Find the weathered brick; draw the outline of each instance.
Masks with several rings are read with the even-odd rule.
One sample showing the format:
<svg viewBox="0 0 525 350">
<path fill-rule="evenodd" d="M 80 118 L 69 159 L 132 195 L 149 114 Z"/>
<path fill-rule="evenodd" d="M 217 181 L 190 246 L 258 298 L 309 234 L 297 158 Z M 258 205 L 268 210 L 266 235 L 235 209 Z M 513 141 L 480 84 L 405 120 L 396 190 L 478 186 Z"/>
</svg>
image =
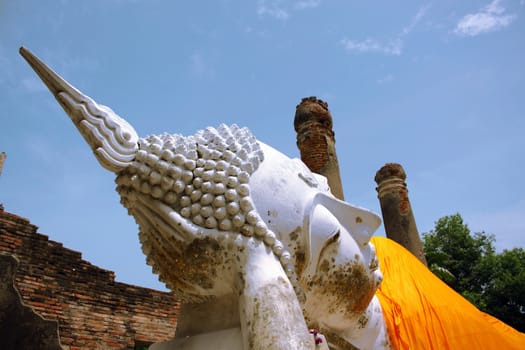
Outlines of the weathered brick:
<svg viewBox="0 0 525 350">
<path fill-rule="evenodd" d="M 16 255 L 20 262 L 16 278 L 16 284 L 25 302 L 47 319 L 58 319 L 60 339 L 65 350 L 86 349 L 120 349 L 133 348 L 135 341 L 152 342 L 167 340 L 174 337 L 179 306 L 172 294 L 122 283 L 115 281 L 115 273 L 98 267 L 82 259 L 82 253 L 65 248 L 61 243 L 50 240 L 48 236 L 37 232 L 37 226 L 30 224 L 29 220 L 7 212 L 0 205 L 0 251 Z"/>
<path fill-rule="evenodd" d="M 315 97 L 302 98 L 301 104 L 297 105 L 294 120 L 294 127 L 297 133 L 297 145 L 300 151 L 301 159 L 308 167 L 312 172 L 323 175 L 327 178 L 332 193 L 338 198 L 344 200 L 344 197 L 335 147 L 335 135 L 333 131 L 333 122 L 327 103 Z"/>
</svg>

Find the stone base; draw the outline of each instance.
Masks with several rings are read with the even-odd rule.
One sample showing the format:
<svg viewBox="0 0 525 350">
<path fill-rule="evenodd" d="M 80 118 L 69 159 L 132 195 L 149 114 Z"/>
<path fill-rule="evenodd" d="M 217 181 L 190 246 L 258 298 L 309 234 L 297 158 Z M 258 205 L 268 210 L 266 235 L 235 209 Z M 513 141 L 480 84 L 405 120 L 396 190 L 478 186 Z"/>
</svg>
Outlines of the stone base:
<svg viewBox="0 0 525 350">
<path fill-rule="evenodd" d="M 177 338 L 171 341 L 155 343 L 148 348 L 151 350 L 208 350 L 212 348 L 215 350 L 243 350 L 242 337 L 240 328 L 234 328 L 212 332 L 181 338 Z"/>
</svg>

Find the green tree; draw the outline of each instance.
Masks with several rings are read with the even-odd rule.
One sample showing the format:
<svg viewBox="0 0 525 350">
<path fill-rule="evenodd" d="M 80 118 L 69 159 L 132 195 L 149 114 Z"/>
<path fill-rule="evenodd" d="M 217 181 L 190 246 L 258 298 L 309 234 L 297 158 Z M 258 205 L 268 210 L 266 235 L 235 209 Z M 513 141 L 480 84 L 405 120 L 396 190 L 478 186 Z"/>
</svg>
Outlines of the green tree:
<svg viewBox="0 0 525 350">
<path fill-rule="evenodd" d="M 431 271 L 456 291 L 461 294 L 480 309 L 500 319 L 504 322 L 521 331 L 525 331 L 525 266 L 525 252 L 521 247 L 504 251 L 500 254 L 496 254 L 494 247 L 495 237 L 484 232 L 471 234 L 470 230 L 459 214 L 442 217 L 437 221 L 434 229 L 427 233 L 423 233 L 423 244 L 428 265 Z"/>
<path fill-rule="evenodd" d="M 435 229 L 423 234 L 423 244 L 426 255 L 428 265 L 433 272 L 442 279 L 455 290 L 461 293 L 464 291 L 475 294 L 480 293 L 482 285 L 486 283 L 487 271 L 484 270 L 488 267 L 482 264 L 484 258 L 489 257 L 494 255 L 494 237 L 483 233 L 478 233 L 471 235 L 470 230 L 463 220 L 460 214 L 450 215 L 440 219 L 436 222 Z M 470 299 L 467 292 L 466 298 Z"/>
<path fill-rule="evenodd" d="M 525 332 L 525 250 L 522 248 L 515 248 L 511 250 L 504 250 L 501 254 L 497 254 L 494 260 L 494 267 L 491 281 L 487 285 L 484 291 L 484 297 L 487 311 L 520 331 Z"/>
</svg>

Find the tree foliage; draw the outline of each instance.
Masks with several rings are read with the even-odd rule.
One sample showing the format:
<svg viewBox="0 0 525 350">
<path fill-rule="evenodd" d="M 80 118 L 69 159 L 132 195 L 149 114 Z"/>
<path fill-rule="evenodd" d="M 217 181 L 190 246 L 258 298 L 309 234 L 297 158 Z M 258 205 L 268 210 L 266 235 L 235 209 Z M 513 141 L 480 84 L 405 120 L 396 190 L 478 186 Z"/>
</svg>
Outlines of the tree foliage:
<svg viewBox="0 0 525 350">
<path fill-rule="evenodd" d="M 515 248 L 511 250 L 505 250 L 501 253 L 496 253 L 494 247 L 495 237 L 484 232 L 472 234 L 459 213 L 441 218 L 437 221 L 433 230 L 423 234 L 423 244 L 428 265 L 431 271 L 456 291 L 461 294 L 480 309 L 496 317 L 520 331 L 525 332 L 525 250 L 521 248 Z"/>
</svg>

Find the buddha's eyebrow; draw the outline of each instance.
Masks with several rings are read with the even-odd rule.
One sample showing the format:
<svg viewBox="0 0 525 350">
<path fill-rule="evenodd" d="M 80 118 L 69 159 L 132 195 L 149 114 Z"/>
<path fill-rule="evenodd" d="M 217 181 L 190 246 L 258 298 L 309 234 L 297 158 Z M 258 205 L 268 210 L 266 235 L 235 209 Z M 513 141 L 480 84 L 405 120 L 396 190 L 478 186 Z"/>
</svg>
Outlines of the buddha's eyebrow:
<svg viewBox="0 0 525 350">
<path fill-rule="evenodd" d="M 299 172 L 298 175 L 298 177 L 302 180 L 309 186 L 313 188 L 319 188 L 319 184 L 317 180 L 312 176 L 309 174 L 301 172 Z"/>
</svg>

